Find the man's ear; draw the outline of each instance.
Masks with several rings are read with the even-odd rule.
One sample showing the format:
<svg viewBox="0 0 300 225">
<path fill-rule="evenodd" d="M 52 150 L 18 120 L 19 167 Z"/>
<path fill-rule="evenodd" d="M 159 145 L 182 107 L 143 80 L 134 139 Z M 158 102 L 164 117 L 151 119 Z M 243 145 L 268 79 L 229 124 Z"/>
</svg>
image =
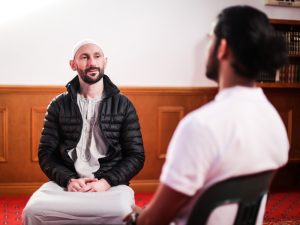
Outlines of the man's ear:
<svg viewBox="0 0 300 225">
<path fill-rule="evenodd" d="M 70 60 L 69 63 L 70 66 L 73 71 L 76 71 L 76 65 L 74 60 Z"/>
<path fill-rule="evenodd" d="M 221 40 L 218 50 L 217 54 L 217 58 L 220 60 L 225 58 L 227 56 L 228 50 L 228 45 L 226 39 L 221 39 Z"/>
</svg>

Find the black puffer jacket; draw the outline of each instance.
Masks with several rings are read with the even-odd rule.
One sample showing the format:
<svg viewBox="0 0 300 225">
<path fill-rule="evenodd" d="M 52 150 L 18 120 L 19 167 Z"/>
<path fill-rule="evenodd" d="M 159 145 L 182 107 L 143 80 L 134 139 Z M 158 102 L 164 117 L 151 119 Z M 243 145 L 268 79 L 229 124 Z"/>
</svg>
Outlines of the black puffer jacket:
<svg viewBox="0 0 300 225">
<path fill-rule="evenodd" d="M 99 122 L 102 132 L 108 143 L 108 147 L 107 156 L 99 159 L 100 167 L 94 174 L 97 179 L 104 178 L 112 187 L 121 184 L 128 184 L 130 179 L 138 173 L 142 169 L 144 162 L 144 154 L 143 143 L 138 118 L 134 107 L 128 98 L 120 93 L 119 89 L 114 85 L 106 75 L 104 75 L 104 97 L 99 109 Z M 70 178 L 79 178 L 75 170 L 73 160 L 68 156 L 68 151 L 76 147 L 79 141 L 83 124 L 82 117 L 77 102 L 77 93 L 79 89 L 79 80 L 77 75 L 71 82 L 67 84 L 67 91 L 53 99 L 48 107 L 39 146 L 39 162 L 42 169 L 49 179 L 54 181 L 62 187 L 66 187 Z"/>
</svg>

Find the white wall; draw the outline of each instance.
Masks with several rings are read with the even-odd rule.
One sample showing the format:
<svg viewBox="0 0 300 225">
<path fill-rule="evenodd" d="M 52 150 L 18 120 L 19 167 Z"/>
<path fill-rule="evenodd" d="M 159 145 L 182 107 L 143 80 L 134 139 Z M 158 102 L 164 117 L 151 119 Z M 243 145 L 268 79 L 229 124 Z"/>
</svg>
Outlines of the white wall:
<svg viewBox="0 0 300 225">
<path fill-rule="evenodd" d="M 206 36 L 212 22 L 221 9 L 229 5 L 242 4 L 249 4 L 265 11 L 272 18 L 300 20 L 300 9 L 269 6 L 264 6 L 264 0 L 211 0 L 207 1 L 199 0 L 79 0 L 2 0 L 0 11 L 0 85 L 12 84 L 23 85 L 64 85 L 73 77 L 74 73 L 69 67 L 68 63 L 73 44 L 79 40 L 87 37 L 92 38 L 103 44 L 104 51 L 109 60 L 106 72 L 116 84 L 123 86 L 210 86 L 215 84 L 204 77 L 205 66 L 204 58 L 206 46 Z"/>
</svg>

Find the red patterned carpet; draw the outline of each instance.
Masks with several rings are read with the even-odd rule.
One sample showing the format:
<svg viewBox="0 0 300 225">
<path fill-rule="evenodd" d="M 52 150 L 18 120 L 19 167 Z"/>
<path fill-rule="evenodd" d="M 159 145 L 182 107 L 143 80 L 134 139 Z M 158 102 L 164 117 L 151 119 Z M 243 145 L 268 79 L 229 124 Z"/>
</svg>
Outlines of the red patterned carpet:
<svg viewBox="0 0 300 225">
<path fill-rule="evenodd" d="M 264 225 L 300 225 L 300 191 L 294 191 L 292 192 L 273 193 L 269 197 L 267 203 L 266 211 L 264 221 Z"/>
<path fill-rule="evenodd" d="M 274 193 L 270 195 L 268 199 L 264 222 L 264 225 L 300 225 L 300 192 L 294 192 Z M 22 225 L 21 218 L 22 210 L 29 198 L 29 196 L 0 196 L 0 225 Z M 136 204 L 142 207 L 148 203 L 152 197 L 152 193 L 143 193 L 145 194 L 138 193 L 136 196 Z"/>
</svg>

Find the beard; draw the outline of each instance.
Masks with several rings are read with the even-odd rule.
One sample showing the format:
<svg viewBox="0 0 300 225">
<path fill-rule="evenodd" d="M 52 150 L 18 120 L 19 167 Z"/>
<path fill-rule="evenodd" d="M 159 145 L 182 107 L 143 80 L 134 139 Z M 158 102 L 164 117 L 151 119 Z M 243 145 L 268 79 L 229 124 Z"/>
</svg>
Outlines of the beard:
<svg viewBox="0 0 300 225">
<path fill-rule="evenodd" d="M 218 82 L 219 78 L 219 60 L 217 58 L 217 50 L 219 46 L 220 45 L 216 44 L 213 50 L 209 55 L 206 66 L 206 77 L 217 82 Z"/>
<path fill-rule="evenodd" d="M 104 75 L 104 69 L 102 69 L 99 67 L 90 67 L 84 70 L 77 69 L 77 71 L 79 75 L 84 82 L 88 84 L 94 84 L 101 80 Z M 93 72 L 89 72 L 92 70 L 93 70 Z M 95 71 L 96 70 L 98 71 Z"/>
</svg>

